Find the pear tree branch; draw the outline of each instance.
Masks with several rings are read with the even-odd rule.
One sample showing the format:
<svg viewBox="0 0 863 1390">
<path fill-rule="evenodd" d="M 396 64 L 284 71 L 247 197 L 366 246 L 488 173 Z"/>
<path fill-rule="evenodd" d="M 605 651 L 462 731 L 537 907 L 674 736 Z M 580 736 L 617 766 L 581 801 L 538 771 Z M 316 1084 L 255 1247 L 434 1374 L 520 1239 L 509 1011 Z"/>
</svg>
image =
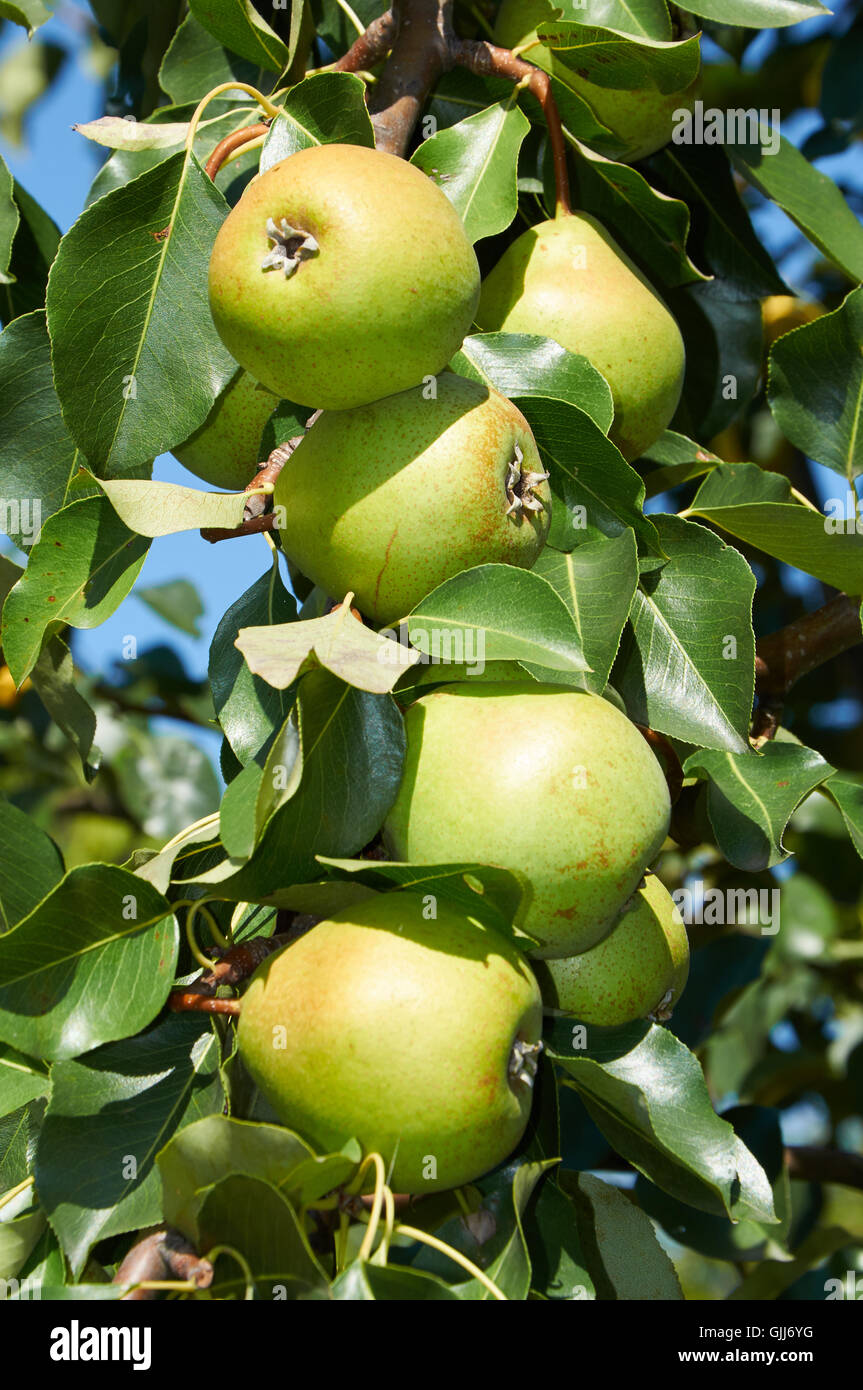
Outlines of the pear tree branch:
<svg viewBox="0 0 863 1390">
<path fill-rule="evenodd" d="M 753 730 L 756 737 L 772 738 L 779 726 L 784 698 L 797 681 L 830 660 L 863 642 L 863 629 L 860 616 L 860 599 L 841 593 L 822 607 L 758 641 L 756 656 L 756 690 L 759 700 Z"/>
</svg>

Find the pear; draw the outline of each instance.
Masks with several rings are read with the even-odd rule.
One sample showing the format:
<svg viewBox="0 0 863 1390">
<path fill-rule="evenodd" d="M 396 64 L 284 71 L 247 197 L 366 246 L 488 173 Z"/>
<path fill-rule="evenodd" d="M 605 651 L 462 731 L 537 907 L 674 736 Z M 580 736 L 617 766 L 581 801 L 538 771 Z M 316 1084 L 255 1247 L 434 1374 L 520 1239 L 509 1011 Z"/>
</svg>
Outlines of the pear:
<svg viewBox="0 0 863 1390">
<path fill-rule="evenodd" d="M 494 390 L 446 372 L 428 387 L 419 387 L 349 411 L 323 412 L 283 468 L 277 482 L 274 500 L 284 550 L 299 570 L 336 600 L 353 590 L 359 609 L 376 623 L 389 623 L 407 614 L 431 589 L 466 568 L 490 561 L 530 568 L 542 548 L 550 522 L 550 495 L 535 441 L 526 420 L 512 403 Z"/>
<path fill-rule="evenodd" d="M 209 268 L 210 305 L 215 325 L 229 351 L 254 378 L 281 396 L 314 408 L 347 409 L 407 389 L 443 369 L 458 348 L 473 319 L 479 291 L 479 268 L 461 219 L 444 193 L 421 170 L 398 157 L 362 146 L 329 144 L 306 148 L 277 163 L 250 183 L 216 235 Z"/>
<path fill-rule="evenodd" d="M 667 1020 L 686 985 L 689 968 L 689 943 L 683 919 L 670 894 L 656 876 L 650 874 L 622 912 L 608 936 L 585 952 L 560 959 L 536 962 L 536 971 L 547 1013 L 575 1015 L 582 1022 L 605 1027 L 618 1026 L 645 1017 Z"/>
<path fill-rule="evenodd" d="M 541 943 L 527 954 L 548 959 L 588 949 L 611 930 L 614 920 L 663 844 L 669 824 L 670 802 L 666 781 L 657 759 L 636 727 L 608 701 L 595 694 L 527 681 L 473 686 L 469 681 L 422 696 L 404 715 L 407 744 L 402 783 L 383 829 L 385 847 L 393 858 L 417 863 L 480 862 L 523 872 L 533 892 L 521 927 Z"/>
<path fill-rule="evenodd" d="M 381 1153 L 394 1191 L 423 1193 L 469 1183 L 505 1159 L 521 1139 L 529 1116 L 542 1022 L 541 998 L 532 972 L 516 947 L 443 902 L 406 891 L 373 897 L 339 912 L 263 963 L 252 978 L 242 1002 L 238 1036 L 240 1053 L 250 1074 L 281 1120 L 323 1152 L 337 1150 L 354 1137 L 366 1152 Z"/>
<path fill-rule="evenodd" d="M 571 352 L 583 355 L 606 377 L 613 395 L 615 414 L 610 436 L 627 459 L 636 458 L 662 434 L 674 414 L 682 389 L 685 363 L 684 343 L 674 318 L 647 281 L 598 221 L 587 214 L 566 214 L 532 227 L 511 244 L 484 282 L 476 320 L 483 329 L 546 335 Z"/>
<path fill-rule="evenodd" d="M 583 75 L 546 45 L 531 43 L 522 56 L 556 78 L 588 104 L 597 120 L 612 133 L 607 139 L 592 141 L 608 157 L 625 161 L 635 161 L 654 153 L 669 143 L 674 127 L 674 112 L 692 108 L 700 87 L 700 74 L 684 89 L 666 93 L 654 86 L 642 91 L 601 85 Z M 576 0 L 562 0 L 556 5 L 545 0 L 502 0 L 494 30 L 494 43 L 511 49 L 534 40 L 538 23 L 553 23 L 553 10 L 562 8 L 564 20 L 606 26 L 605 15 Z"/>
<path fill-rule="evenodd" d="M 182 465 L 212 486 L 241 492 L 251 481 L 261 461 L 260 446 L 265 426 L 279 402 L 279 398 L 258 383 L 240 368 L 217 399 L 204 424 L 183 443 L 171 451 Z"/>
</svg>

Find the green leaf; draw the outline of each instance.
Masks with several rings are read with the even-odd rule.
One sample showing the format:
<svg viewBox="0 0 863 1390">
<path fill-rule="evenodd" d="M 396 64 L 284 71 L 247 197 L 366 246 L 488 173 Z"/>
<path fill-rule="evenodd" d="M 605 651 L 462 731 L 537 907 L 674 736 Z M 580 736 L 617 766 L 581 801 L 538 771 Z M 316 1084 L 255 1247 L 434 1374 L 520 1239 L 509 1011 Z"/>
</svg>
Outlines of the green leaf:
<svg viewBox="0 0 863 1390">
<path fill-rule="evenodd" d="M 636 257 L 649 265 L 651 273 L 670 287 L 706 279 L 686 250 L 690 226 L 690 211 L 683 197 L 691 197 L 691 191 L 674 190 L 679 196 L 671 197 L 654 189 L 640 172 L 626 164 L 610 160 L 587 145 L 579 144 L 579 195 L 584 204 L 623 245 L 635 253 Z"/>
<path fill-rule="evenodd" d="M 279 73 L 284 71 L 291 62 L 292 52 L 258 13 L 249 0 L 190 0 L 189 8 L 199 23 L 227 49 L 266 70 Z"/>
<path fill-rule="evenodd" d="M 224 1095 L 219 1078 L 219 1043 L 209 1023 L 193 1016 L 172 1014 L 142 1035 L 112 1043 L 78 1061 L 60 1061 L 52 1069 L 52 1095 L 40 1136 L 35 1172 L 38 1194 L 72 1267 L 73 1277 L 81 1273 L 92 1245 L 106 1237 L 156 1224 L 162 1219 L 159 1177 L 154 1157 L 178 1128 L 223 1109 Z"/>
<path fill-rule="evenodd" d="M 546 546 L 531 571 L 551 584 L 572 613 L 582 651 L 592 670 L 584 674 L 582 687 L 600 694 L 605 689 L 639 580 L 638 559 L 634 533 L 630 528 L 616 537 L 581 545 L 568 555 Z M 528 668 L 541 680 L 554 679 L 554 673 L 528 664 Z"/>
<path fill-rule="evenodd" d="M 71 1058 L 146 1026 L 163 1006 L 172 984 L 179 941 L 177 925 L 164 898 L 139 877 L 109 864 L 76 867 L 12 930 L 0 937 L 0 1039 L 35 1057 Z"/>
<path fill-rule="evenodd" d="M 293 1208 L 272 1184 L 253 1177 L 235 1175 L 222 1180 L 208 1191 L 199 1216 L 200 1248 L 204 1255 L 214 1246 L 229 1245 L 241 1253 L 251 1268 L 257 1297 L 281 1300 L 325 1296 L 328 1281 L 320 1264 L 312 1253 Z M 217 1258 L 213 1288 L 214 1296 L 243 1298 L 246 1275 L 233 1259 L 222 1255 Z"/>
<path fill-rule="evenodd" d="M 49 340 L 43 310 L 20 316 L 0 334 L 0 491 L 6 500 L 5 519 L 10 537 L 22 550 L 37 543 L 41 526 L 67 502 L 70 479 L 84 462 L 62 418 L 53 383 Z"/>
<path fill-rule="evenodd" d="M 0 284 L 8 283 L 10 278 L 8 273 L 10 264 L 13 244 L 19 221 L 19 212 L 13 197 L 13 178 L 5 162 L 0 156 Z M 14 280 L 14 274 L 10 279 Z"/>
<path fill-rule="evenodd" d="M 99 497 L 75 501 L 47 520 L 26 570 L 6 598 L 3 609 L 3 654 L 18 685 L 36 665 L 46 630 L 54 623 L 85 629 L 96 627 L 112 614 L 131 589 L 147 554 L 148 541 L 131 533 L 118 518 L 106 499 Z"/>
<path fill-rule="evenodd" d="M 785 436 L 805 454 L 841 474 L 852 488 L 854 479 L 863 472 L 863 357 L 859 346 L 863 340 L 863 287 L 851 292 L 838 309 L 778 339 L 771 351 L 769 365 L 768 397 L 772 413 Z"/>
<path fill-rule="evenodd" d="M 219 40 L 199 23 L 194 14 L 188 13 L 176 31 L 162 61 L 159 73 L 159 85 L 174 104 L 195 103 L 214 88 L 232 80 L 260 86 L 258 64 L 239 57 L 226 49 Z"/>
<path fill-rule="evenodd" d="M 717 23 L 758 29 L 780 27 L 799 23 L 807 19 L 831 13 L 819 0 L 695 0 L 694 4 L 688 2 L 688 8 L 692 13 Z"/>
<path fill-rule="evenodd" d="M 671 1260 L 658 1241 L 649 1217 L 624 1193 L 587 1172 L 577 1173 L 561 1171 L 557 1180 L 563 1193 L 567 1195 L 575 1208 L 578 1227 L 588 1265 L 594 1273 L 599 1295 L 603 1299 L 666 1301 L 682 1300 L 684 1296 Z"/>
<path fill-rule="evenodd" d="M 321 73 L 311 75 L 292 88 L 287 95 L 280 113 L 272 123 L 261 153 L 260 170 L 264 172 L 277 163 L 300 150 L 311 146 L 334 142 L 374 147 L 374 132 L 365 102 L 365 83 L 353 73 Z"/>
<path fill-rule="evenodd" d="M 519 660 L 568 673 L 584 673 L 588 668 L 581 647 L 579 631 L 570 611 L 549 582 L 532 572 L 505 565 L 489 564 L 472 568 L 448 580 L 419 602 L 407 621 L 410 642 L 437 662 L 467 662 L 481 672 L 485 661 Z"/>
<path fill-rule="evenodd" d="M 569 352 L 552 339 L 531 335 L 503 333 L 482 333 L 468 336 L 450 364 L 453 371 L 494 389 L 515 400 L 533 396 L 556 398 L 585 411 L 605 435 L 611 426 L 614 410 L 610 388 L 598 370 L 584 357 Z"/>
<path fill-rule="evenodd" d="M 49 277 L 47 302 L 56 388 L 68 426 L 100 477 L 124 477 L 158 454 L 182 442 L 204 422 L 217 396 L 237 369 L 212 324 L 207 295 L 207 270 L 214 239 L 227 211 L 225 201 L 194 157 L 180 151 L 89 207 L 64 237 Z M 176 303 L 182 303 L 182 325 L 177 325 Z"/>
<path fill-rule="evenodd" d="M 793 811 L 810 792 L 831 776 L 833 769 L 817 752 L 793 743 L 768 742 L 759 753 L 738 753 L 706 749 L 690 755 L 683 766 L 686 777 L 700 776 L 708 781 L 707 810 L 720 849 L 727 859 L 738 868 L 754 873 L 774 866 L 789 857 L 782 843 L 782 834 Z"/>
<path fill-rule="evenodd" d="M 20 1108 L 28 1106 L 31 1101 L 46 1096 L 50 1088 L 50 1081 L 46 1070 L 41 1070 L 40 1065 L 7 1045 L 0 1043 L 0 1116 L 5 1116 Z"/>
<path fill-rule="evenodd" d="M 3 855 L 0 859 L 0 932 L 6 932 L 26 916 L 57 884 L 64 875 L 61 853 L 50 837 L 35 824 L 32 818 L 7 801 L 0 799 L 0 839 L 3 845 Z"/>
<path fill-rule="evenodd" d="M 189 129 L 188 123 L 152 123 L 133 121 L 114 116 L 102 116 L 91 121 L 73 125 L 72 129 L 84 138 L 104 147 L 129 151 L 160 149 L 175 149 L 184 143 Z"/>
<path fill-rule="evenodd" d="M 561 0 L 565 15 L 568 7 L 573 11 L 572 18 L 593 24 L 598 24 L 640 37 L 662 40 L 671 39 L 672 29 L 665 0 Z"/>
<path fill-rule="evenodd" d="M 405 863 L 377 860 L 332 858 L 320 855 L 319 862 L 355 882 L 358 878 L 373 890 L 388 891 L 395 887 L 444 900 L 456 907 L 468 918 L 474 918 L 521 948 L 534 940 L 519 931 L 519 924 L 527 909 L 529 898 L 523 876 L 515 872 L 467 862 L 446 865 Z M 323 894 L 338 885 L 329 883 L 317 886 Z M 317 913 L 317 907 L 309 903 L 309 909 Z"/>
<path fill-rule="evenodd" d="M 242 764 L 257 755 L 277 729 L 281 727 L 293 702 L 293 694 L 284 694 L 259 676 L 253 675 L 235 642 L 241 630 L 270 631 L 279 630 L 296 619 L 296 602 L 284 587 L 277 569 L 271 569 L 260 577 L 225 613 L 214 635 L 209 654 L 209 677 L 216 713 L 223 732 L 237 758 Z"/>
<path fill-rule="evenodd" d="M 382 694 L 391 690 L 404 672 L 419 660 L 419 653 L 376 633 L 350 614 L 349 607 L 343 604 L 324 617 L 274 626 L 244 627 L 239 630 L 235 644 L 242 654 L 251 672 L 279 690 L 287 689 L 297 678 L 305 664 L 312 659 L 348 684 L 367 691 Z"/>
<path fill-rule="evenodd" d="M 664 190 L 681 200 L 697 214 L 698 255 L 704 258 L 708 270 L 719 276 L 740 297 L 760 299 L 770 294 L 787 294 L 788 290 L 769 255 L 758 238 L 736 186 L 726 152 L 717 146 L 670 144 L 651 158 L 651 166 L 660 174 Z"/>
<path fill-rule="evenodd" d="M 117 480 L 99 483 L 118 516 L 135 534 L 151 538 L 210 527 L 231 529 L 241 524 L 246 501 L 245 494 L 212 492 L 154 480 Z"/>
<path fill-rule="evenodd" d="M 5 18 L 26 29 L 29 37 L 33 36 L 34 31 L 52 17 L 51 8 L 42 0 L 0 0 L 0 19 Z"/>
<path fill-rule="evenodd" d="M 761 146 L 733 145 L 727 150 L 735 168 L 751 185 L 781 208 L 820 251 L 857 283 L 863 278 L 863 228 L 837 185 L 825 174 L 815 168 L 798 149 L 782 136 L 776 153 L 763 153 Z"/>
<path fill-rule="evenodd" d="M 101 752 L 94 744 L 97 722 L 95 712 L 75 684 L 75 668 L 69 647 L 58 635 L 54 635 L 43 647 L 32 670 L 33 685 L 52 720 L 68 739 L 79 755 L 85 779 L 92 782 L 101 762 Z"/>
<path fill-rule="evenodd" d="M 188 580 L 180 579 L 145 588 L 135 588 L 135 596 L 166 621 L 190 636 L 199 638 L 202 634 L 197 620 L 204 615 L 204 606 L 197 588 Z"/>
<path fill-rule="evenodd" d="M 845 531 L 842 519 L 824 515 L 814 508 L 803 505 L 793 498 L 789 481 L 782 475 L 761 470 L 756 464 L 721 464 L 709 474 L 698 490 L 690 510 L 743 541 L 788 564 L 851 594 L 863 593 L 863 535 Z"/>
<path fill-rule="evenodd" d="M 596 1299 L 596 1287 L 586 1264 L 586 1254 L 574 1203 L 550 1177 L 541 1186 L 537 1199 L 530 1204 L 524 1222 L 532 1266 L 532 1288 L 551 1301 L 585 1301 Z"/>
<path fill-rule="evenodd" d="M 863 784 L 848 779 L 837 774 L 825 782 L 824 789 L 833 798 L 841 813 L 850 837 L 858 854 L 863 858 Z"/>
<path fill-rule="evenodd" d="M 199 1240 L 198 1216 L 209 1190 L 226 1177 L 237 1175 L 261 1179 L 280 1191 L 289 1201 L 315 1202 L 346 1181 L 356 1171 L 357 1159 L 344 1154 L 318 1156 L 302 1138 L 281 1126 L 248 1122 L 213 1114 L 183 1128 L 159 1153 L 156 1160 L 162 1181 L 164 1218 L 194 1242 Z"/>
<path fill-rule="evenodd" d="M 203 875 L 198 882 L 219 881 L 221 893 L 236 894 L 243 900 L 277 902 L 279 888 L 319 875 L 316 855 L 350 856 L 365 846 L 379 830 L 397 792 L 403 766 L 404 736 L 401 715 L 391 697 L 370 694 L 347 686 L 322 669 L 305 675 L 298 694 L 301 777 L 294 776 L 283 745 L 271 754 L 255 810 L 255 826 L 267 821 L 248 866 L 224 866 L 214 875 Z M 240 870 L 227 877 L 228 867 Z"/>
<path fill-rule="evenodd" d="M 704 528 L 670 516 L 658 515 L 654 518 L 669 562 L 660 572 L 644 576 L 642 589 L 636 592 L 614 679 L 633 719 L 661 732 L 700 746 L 743 751 L 748 748 L 748 729 L 753 700 L 755 647 L 750 614 L 756 580 L 743 557 Z"/>
<path fill-rule="evenodd" d="M 729 1214 L 736 1220 L 743 1207 L 768 1222 L 774 1219 L 769 1183 L 759 1165 L 747 1155 L 742 1162 L 739 1142 L 731 1126 L 714 1113 L 699 1062 L 675 1036 L 657 1024 L 637 1023 L 618 1029 L 602 1029 L 554 1020 L 545 1043 L 553 1060 L 569 1075 L 594 1121 L 616 1151 L 659 1187 L 700 1210 Z"/>
<path fill-rule="evenodd" d="M 794 809 L 832 773 L 832 768 L 817 752 L 799 745 L 770 742 L 758 753 L 733 753 L 707 749 L 691 755 L 683 765 L 686 777 L 703 777 L 707 782 L 707 811 L 720 849 L 735 867 L 754 873 L 771 868 L 789 857 L 782 843 L 782 834 Z"/>
<path fill-rule="evenodd" d="M 631 526 L 645 550 L 653 555 L 660 549 L 653 520 L 643 516 L 643 506 L 645 494 L 643 481 L 587 413 L 562 401 L 531 396 L 518 397 L 517 403 L 529 422 L 546 468 L 550 471 L 553 496 L 551 542 L 558 549 L 569 551 L 577 544 L 607 536 L 615 536 Z"/>
<path fill-rule="evenodd" d="M 514 219 L 518 205 L 517 172 L 519 152 L 530 127 L 529 121 L 510 97 L 457 124 L 441 130 L 424 140 L 410 161 L 429 175 L 448 197 L 458 212 L 472 243 L 504 231 Z"/>
<path fill-rule="evenodd" d="M 18 215 L 18 222 L 6 279 L 0 276 L 0 321 L 6 323 L 43 305 L 49 270 L 60 242 L 60 231 L 56 224 L 16 180 L 13 189 L 13 196 Z"/>
</svg>

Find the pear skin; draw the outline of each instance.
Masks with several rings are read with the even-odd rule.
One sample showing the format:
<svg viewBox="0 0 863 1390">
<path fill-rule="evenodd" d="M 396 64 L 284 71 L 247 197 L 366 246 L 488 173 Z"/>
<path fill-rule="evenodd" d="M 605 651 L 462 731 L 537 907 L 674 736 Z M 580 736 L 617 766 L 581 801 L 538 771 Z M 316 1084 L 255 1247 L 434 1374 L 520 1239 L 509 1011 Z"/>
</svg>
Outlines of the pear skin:
<svg viewBox="0 0 863 1390">
<path fill-rule="evenodd" d="M 357 145 L 328 144 L 302 149 L 252 180 L 218 232 L 209 267 L 210 304 L 215 326 L 232 355 L 257 380 L 282 397 L 317 409 L 348 409 L 407 389 L 443 369 L 460 345 L 473 320 L 479 289 L 479 271 L 475 253 L 453 204 L 429 177 L 400 157 Z"/>
<path fill-rule="evenodd" d="M 536 980 L 520 952 L 505 939 L 467 919 L 450 905 L 415 893 L 395 892 L 372 898 L 338 913 L 265 962 L 254 975 L 242 1000 L 237 1042 L 246 1067 L 277 1115 L 322 1152 L 336 1151 L 354 1137 L 366 1152 L 380 1152 L 389 1173 L 388 1183 L 396 1192 L 423 1193 L 469 1183 L 505 1159 L 520 1141 L 528 1120 L 542 1021 L 541 1001 Z"/>
<path fill-rule="evenodd" d="M 671 896 L 656 875 L 648 874 L 644 885 L 626 906 L 607 937 L 583 953 L 535 964 L 547 1013 L 571 1015 L 586 1023 L 610 1028 L 650 1016 L 662 1021 L 667 1019 L 685 987 L 689 969 L 689 944 L 684 922 Z"/>
<path fill-rule="evenodd" d="M 549 528 L 551 497 L 533 435 L 520 411 L 501 394 L 449 372 L 437 378 L 435 397 L 428 387 L 419 387 L 350 411 L 323 412 L 283 468 L 274 493 L 283 548 L 295 565 L 335 600 L 353 590 L 358 608 L 379 625 L 407 615 L 422 597 L 448 578 L 470 567 L 495 561 L 530 568 L 542 548 Z"/>
<path fill-rule="evenodd" d="M 182 465 L 213 487 L 241 492 L 251 481 L 261 460 L 260 443 L 267 422 L 279 403 L 279 398 L 254 381 L 246 372 L 240 370 L 218 398 L 204 424 L 182 444 L 171 450 Z"/>
<path fill-rule="evenodd" d="M 510 245 L 483 284 L 477 320 L 482 329 L 545 335 L 586 358 L 606 377 L 612 392 L 616 412 L 609 436 L 628 460 L 637 458 L 664 433 L 677 407 L 683 386 L 685 355 L 683 340 L 674 318 L 646 279 L 597 220 L 586 214 L 562 215 L 531 228 Z"/>
<path fill-rule="evenodd" d="M 530 957 L 553 958 L 588 949 L 604 937 L 664 842 L 669 823 L 671 799 L 658 760 L 636 727 L 610 703 L 598 695 L 528 681 L 496 684 L 464 682 L 423 695 L 404 714 L 407 745 L 402 783 L 383 828 L 384 843 L 392 858 L 416 863 L 479 862 L 522 872 L 533 893 L 520 926 L 541 944 L 527 952 Z"/>
</svg>

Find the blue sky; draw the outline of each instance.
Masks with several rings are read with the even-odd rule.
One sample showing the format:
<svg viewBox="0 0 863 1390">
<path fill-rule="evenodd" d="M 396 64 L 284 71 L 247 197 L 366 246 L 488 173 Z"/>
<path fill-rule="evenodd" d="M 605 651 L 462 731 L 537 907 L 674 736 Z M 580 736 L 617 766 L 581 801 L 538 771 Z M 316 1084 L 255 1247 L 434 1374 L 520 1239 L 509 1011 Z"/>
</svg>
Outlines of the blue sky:
<svg viewBox="0 0 863 1390">
<path fill-rule="evenodd" d="M 138 583 L 147 586 L 187 577 L 197 585 L 205 608 L 200 639 L 193 639 L 175 631 L 132 596 L 115 615 L 95 631 L 76 633 L 74 640 L 76 660 L 86 669 L 106 673 L 120 654 L 121 640 L 131 632 L 137 637 L 139 651 L 156 642 L 171 642 L 194 677 L 205 675 L 210 638 L 225 609 L 270 565 L 270 550 L 263 538 L 256 537 L 210 546 L 196 533 L 186 533 L 155 542 Z M 0 143 L 0 149 L 15 175 L 66 231 L 79 214 L 90 183 L 101 162 L 102 152 L 71 130 L 72 124 L 103 115 L 103 89 L 99 78 L 87 68 L 83 21 L 88 8 L 80 3 L 62 3 L 59 14 L 39 30 L 39 37 L 60 44 L 69 54 L 64 70 L 46 99 L 36 105 L 26 123 L 26 148 L 16 149 Z M 796 249 L 783 261 L 783 273 L 796 289 L 806 291 L 816 253 L 779 211 L 768 207 L 756 213 L 756 224 L 769 249 L 778 256 L 793 242 Z M 859 144 L 848 153 L 819 163 L 830 176 L 851 182 L 855 188 L 863 187 L 863 160 Z M 162 480 L 201 486 L 168 454 L 156 461 L 155 476 Z M 785 134 L 802 141 L 817 122 L 814 113 L 804 113 L 782 127 Z M 0 34 L 0 60 L 15 46 L 27 43 L 20 28 L 7 23 Z M 841 494 L 841 486 L 835 474 L 819 468 L 820 499 Z M 759 63 L 774 37 L 767 32 L 752 45 L 746 64 Z M 796 35 L 802 39 L 823 29 L 822 20 L 798 26 Z"/>
</svg>

